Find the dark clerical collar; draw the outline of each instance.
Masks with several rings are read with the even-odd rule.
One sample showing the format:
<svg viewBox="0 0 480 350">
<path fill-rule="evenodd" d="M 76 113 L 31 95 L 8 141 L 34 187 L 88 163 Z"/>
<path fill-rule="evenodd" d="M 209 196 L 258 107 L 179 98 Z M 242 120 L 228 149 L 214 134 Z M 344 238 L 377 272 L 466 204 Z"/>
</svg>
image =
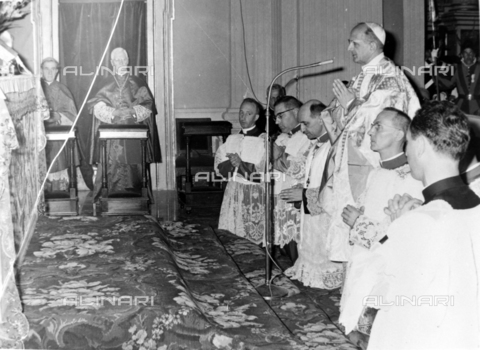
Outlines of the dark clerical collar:
<svg viewBox="0 0 480 350">
<path fill-rule="evenodd" d="M 474 167 L 469 170 L 468 170 L 460 175 L 462 179 L 466 184 L 470 184 L 477 179 L 480 178 L 480 163 L 479 163 L 474 166 Z"/>
<path fill-rule="evenodd" d="M 425 200 L 424 205 L 434 200 L 444 200 L 450 204 L 455 209 L 467 209 L 472 208 L 480 204 L 480 199 L 463 181 L 459 175 L 443 179 L 432 184 L 425 188 L 422 192 Z"/>
<path fill-rule="evenodd" d="M 329 141 L 329 137 L 327 132 L 326 132 L 318 138 L 318 141 L 322 143 Z"/>
<path fill-rule="evenodd" d="M 406 157 L 405 153 L 402 152 L 402 153 L 393 158 L 389 159 L 385 161 L 380 161 L 380 163 L 381 167 L 385 169 L 392 170 L 404 165 L 408 163 L 407 157 Z"/>
<path fill-rule="evenodd" d="M 252 136 L 257 137 L 262 133 L 255 125 L 253 128 L 244 130 L 242 129 L 240 132 L 240 134 L 242 134 L 246 136 Z"/>
<path fill-rule="evenodd" d="M 434 200 L 443 200 L 452 206 L 453 209 L 469 209 L 480 205 L 480 198 L 471 190 L 469 186 L 465 184 L 461 177 L 459 175 L 443 179 L 432 184 L 425 188 L 422 192 L 425 200 L 423 206 Z M 383 244 L 389 237 L 385 236 L 379 240 L 379 243 Z"/>
<path fill-rule="evenodd" d="M 287 134 L 292 135 L 293 135 L 299 131 L 301 130 L 301 124 L 299 124 Z"/>
</svg>

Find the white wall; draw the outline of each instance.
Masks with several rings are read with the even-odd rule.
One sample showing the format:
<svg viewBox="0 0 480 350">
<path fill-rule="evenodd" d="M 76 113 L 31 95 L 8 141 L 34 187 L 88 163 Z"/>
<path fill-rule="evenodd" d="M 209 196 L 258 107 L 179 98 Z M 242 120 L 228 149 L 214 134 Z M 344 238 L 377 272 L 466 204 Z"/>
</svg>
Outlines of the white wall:
<svg viewBox="0 0 480 350">
<path fill-rule="evenodd" d="M 239 104 L 245 96 L 252 97 L 254 91 L 260 101 L 265 102 L 265 89 L 278 72 L 289 67 L 335 58 L 335 64 L 299 72 L 300 75 L 318 73 L 337 68 L 336 72 L 302 79 L 296 84 L 291 85 L 287 93 L 305 100 L 316 98 L 328 103 L 333 97 L 331 86 L 334 79 L 339 78 L 347 80 L 359 72 L 360 67 L 352 62 L 351 56 L 347 51 L 347 41 L 351 28 L 360 21 L 382 22 L 382 0 L 241 0 L 242 5 L 248 65 L 253 90 L 250 85 L 246 67 L 240 0 L 175 0 L 175 19 L 173 29 L 173 73 L 175 118 L 209 117 L 216 120 L 222 118 L 236 123 Z M 292 72 L 281 79 L 280 83 L 285 84 L 297 73 Z"/>
</svg>

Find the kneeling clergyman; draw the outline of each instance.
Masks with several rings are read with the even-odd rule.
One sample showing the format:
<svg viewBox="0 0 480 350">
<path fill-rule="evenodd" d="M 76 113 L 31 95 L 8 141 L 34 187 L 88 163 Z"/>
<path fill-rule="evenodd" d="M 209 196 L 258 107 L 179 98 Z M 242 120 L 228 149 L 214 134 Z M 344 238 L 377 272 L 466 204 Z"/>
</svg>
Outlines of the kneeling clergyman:
<svg viewBox="0 0 480 350">
<path fill-rule="evenodd" d="M 262 112 L 262 107 L 254 100 L 246 97 L 241 104 L 239 115 L 239 120 L 242 131 L 238 134 L 229 136 L 224 144 L 220 146 L 216 153 L 214 166 L 217 174 L 228 180 L 222 203 L 219 221 L 219 229 L 227 230 L 239 236 L 244 237 L 257 244 L 263 244 L 265 228 L 265 193 L 263 177 L 265 172 L 265 134 L 254 125 Z"/>
<path fill-rule="evenodd" d="M 423 198 L 422 191 L 423 187 L 421 182 L 412 178 L 410 167 L 403 151 L 410 118 L 401 111 L 391 108 L 385 108 L 375 119 L 369 131 L 371 139 L 371 150 L 380 154 L 380 168 L 375 168 L 369 175 L 365 189 L 358 199 L 356 207 L 349 205 L 345 206 L 342 216 L 345 223 L 351 227 L 350 234 L 350 243 L 353 247 L 351 258 L 347 266 L 347 272 L 340 305 L 341 313 L 339 321 L 345 328 L 346 335 L 355 329 L 368 335 L 371 329 L 372 321 L 368 314 L 360 315 L 363 309 L 362 300 L 366 292 L 361 287 L 369 285 L 369 267 L 364 258 L 368 258 L 372 244 L 379 241 L 384 237 L 391 222 L 390 216 L 385 214 L 384 209 L 388 204 L 388 200 L 394 197 L 396 193 L 408 194 L 415 198 Z"/>
<path fill-rule="evenodd" d="M 372 285 L 363 302 L 365 306 L 378 309 L 373 325 L 368 346 L 368 350 L 404 349 L 476 349 L 480 347 L 479 295 L 480 269 L 480 198 L 464 183 L 459 175 L 459 162 L 463 157 L 469 141 L 469 130 L 467 118 L 454 104 L 444 101 L 433 101 L 423 106 L 413 119 L 408 129 L 406 152 L 413 178 L 421 180 L 425 187 L 423 191 L 424 203 L 408 195 L 396 196 L 390 201 L 386 213 L 391 216 L 392 222 L 384 239 L 372 245 L 369 264 L 376 272 L 376 280 L 372 279 Z"/>
<path fill-rule="evenodd" d="M 273 146 L 274 162 L 273 160 L 275 190 L 274 205 L 274 230 L 275 244 L 285 249 L 292 262 L 295 262 L 298 256 L 297 249 L 297 244 L 300 238 L 300 201 L 296 203 L 288 203 L 282 200 L 279 195 L 282 190 L 294 187 L 303 188 L 305 173 L 305 163 L 311 143 L 307 136 L 303 132 L 300 124 L 298 120 L 298 113 L 302 103 L 292 96 L 284 96 L 277 100 L 274 107 L 276 122 L 282 132 L 276 140 Z"/>
<path fill-rule="evenodd" d="M 301 228 L 301 239 L 298 249 L 299 256 L 293 267 L 285 271 L 286 275 L 298 280 L 307 286 L 325 289 L 334 289 L 341 286 L 344 276 L 344 268 L 342 263 L 331 262 L 328 258 L 326 248 L 328 228 L 331 221 L 331 208 L 332 198 L 319 197 L 319 191 L 323 170 L 330 147 L 329 139 L 321 119 L 321 113 L 325 106 L 318 101 L 314 100 L 304 103 L 299 112 L 299 121 L 303 124 L 305 136 L 314 141 L 307 158 L 305 169 L 306 176 L 303 188 L 294 188 L 283 190 L 279 195 L 286 202 L 302 201 Z"/>
</svg>

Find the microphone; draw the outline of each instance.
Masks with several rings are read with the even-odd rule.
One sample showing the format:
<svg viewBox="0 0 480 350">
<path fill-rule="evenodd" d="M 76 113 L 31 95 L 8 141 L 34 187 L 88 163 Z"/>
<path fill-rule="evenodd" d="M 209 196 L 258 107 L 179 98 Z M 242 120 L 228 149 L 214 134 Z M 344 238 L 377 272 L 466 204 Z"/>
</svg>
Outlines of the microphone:
<svg viewBox="0 0 480 350">
<path fill-rule="evenodd" d="M 323 61 L 306 65 L 296 67 L 296 68 L 294 66 L 294 69 L 303 69 L 308 68 L 320 66 L 333 63 L 335 61 L 332 59 L 324 61 Z"/>
<path fill-rule="evenodd" d="M 271 188 L 270 169 L 269 171 L 270 163 L 270 141 L 269 126 L 270 110 L 269 106 L 272 88 L 276 80 L 281 76 L 291 71 L 311 68 L 333 63 L 334 59 L 293 67 L 286 69 L 277 74 L 269 86 L 267 96 L 266 121 L 266 150 L 265 154 L 266 160 L 265 193 L 265 247 L 266 253 L 265 280 L 265 284 L 268 288 L 268 290 L 272 295 L 271 282 L 272 261 L 271 257 L 272 239 L 271 235 L 272 231 L 271 226 L 271 204 L 270 195 Z"/>
<path fill-rule="evenodd" d="M 286 73 L 294 70 L 298 70 L 316 67 L 324 65 L 333 63 L 335 59 L 331 59 L 329 60 L 323 61 L 309 64 L 292 67 L 280 72 L 273 80 L 271 84 L 269 86 L 269 90 L 267 98 L 267 104 L 268 106 L 270 100 L 272 87 L 276 80 L 281 76 Z M 269 115 L 268 110 L 267 112 L 267 120 Z"/>
</svg>

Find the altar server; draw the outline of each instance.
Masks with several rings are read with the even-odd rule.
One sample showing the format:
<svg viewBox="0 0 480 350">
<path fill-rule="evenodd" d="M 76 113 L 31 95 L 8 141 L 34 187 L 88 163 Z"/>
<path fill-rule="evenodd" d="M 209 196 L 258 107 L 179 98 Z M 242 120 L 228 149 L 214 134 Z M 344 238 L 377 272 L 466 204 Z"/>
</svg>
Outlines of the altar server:
<svg viewBox="0 0 480 350">
<path fill-rule="evenodd" d="M 424 106 L 415 116 L 408 131 L 406 153 L 414 178 L 421 180 L 425 187 L 423 191 L 424 203 L 409 196 L 398 196 L 389 202 L 388 212 L 394 222 L 389 226 L 386 239 L 372 247 L 374 264 L 378 272 L 378 277 L 365 304 L 379 310 L 374 321 L 368 349 L 476 349 L 480 347 L 480 301 L 479 297 L 480 267 L 480 199 L 460 178 L 458 165 L 466 150 L 469 140 L 469 131 L 467 118 L 454 104 L 444 101 L 434 101 Z"/>
<path fill-rule="evenodd" d="M 265 144 L 266 134 L 257 128 L 255 123 L 263 112 L 262 107 L 254 100 L 250 98 L 245 98 L 240 107 L 239 122 L 242 129 L 239 134 L 231 135 L 227 138 L 226 142 L 220 146 L 216 153 L 214 165 L 216 173 L 228 181 L 223 198 L 219 221 L 219 229 L 225 229 L 237 235 L 248 239 L 257 244 L 263 243 L 265 228 L 265 193 L 263 177 L 265 172 Z"/>
</svg>

